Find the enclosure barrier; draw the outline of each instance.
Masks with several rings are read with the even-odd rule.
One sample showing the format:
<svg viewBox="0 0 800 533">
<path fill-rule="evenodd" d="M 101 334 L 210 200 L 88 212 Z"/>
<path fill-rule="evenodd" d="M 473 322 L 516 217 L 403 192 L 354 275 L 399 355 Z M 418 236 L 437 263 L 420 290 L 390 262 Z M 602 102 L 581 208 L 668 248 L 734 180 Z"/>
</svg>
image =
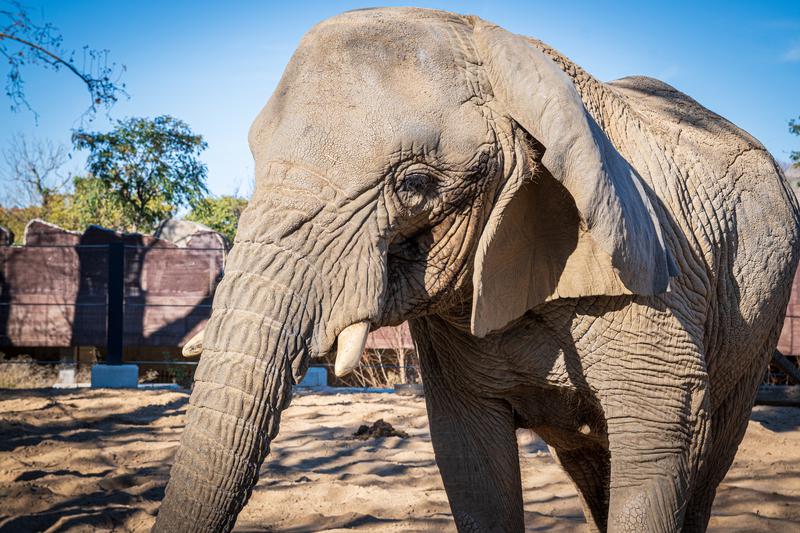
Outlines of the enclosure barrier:
<svg viewBox="0 0 800 533">
<path fill-rule="evenodd" d="M 138 367 L 157 370 L 158 374 L 186 385 L 190 383 L 197 361 L 180 358 L 180 347 L 203 328 L 210 315 L 214 291 L 223 274 L 226 250 L 222 247 L 180 247 L 154 239 L 147 245 L 125 243 L 127 237 L 111 232 L 90 234 L 87 230 L 78 244 L 53 244 L 0 247 L 0 351 L 6 354 L 3 364 L 14 363 L 7 358 L 22 354 L 32 354 L 32 362 L 65 366 L 83 364 L 131 365 L 134 383 L 139 376 Z M 393 380 L 401 383 L 420 382 L 419 369 L 408 329 L 405 325 L 398 329 L 384 329 L 370 335 L 367 358 L 353 377 L 338 384 L 372 387 Z M 800 278 L 796 277 L 779 345 L 759 394 L 759 402 L 800 405 L 800 373 L 796 359 L 800 353 Z M 334 367 L 331 361 L 312 365 L 327 369 Z"/>
</svg>

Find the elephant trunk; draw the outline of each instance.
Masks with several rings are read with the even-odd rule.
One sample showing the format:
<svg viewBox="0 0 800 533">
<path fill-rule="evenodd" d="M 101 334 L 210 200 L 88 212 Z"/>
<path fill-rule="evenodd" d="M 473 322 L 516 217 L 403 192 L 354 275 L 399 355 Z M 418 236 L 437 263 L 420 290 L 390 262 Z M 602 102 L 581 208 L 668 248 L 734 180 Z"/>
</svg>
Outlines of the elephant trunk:
<svg viewBox="0 0 800 533">
<path fill-rule="evenodd" d="M 246 502 L 257 480 L 259 468 L 269 451 L 270 442 L 278 432 L 281 411 L 288 406 L 294 381 L 300 379 L 308 361 L 307 340 L 315 325 L 314 306 L 308 304 L 315 295 L 311 287 L 291 288 L 291 280 L 280 274 L 287 271 L 285 261 L 279 270 L 256 268 L 253 251 L 244 243 L 233 247 L 225 277 L 217 289 L 212 316 L 206 328 L 202 358 L 197 370 L 184 430 L 154 531 L 173 532 L 214 532 L 231 530 L 239 512 Z"/>
</svg>

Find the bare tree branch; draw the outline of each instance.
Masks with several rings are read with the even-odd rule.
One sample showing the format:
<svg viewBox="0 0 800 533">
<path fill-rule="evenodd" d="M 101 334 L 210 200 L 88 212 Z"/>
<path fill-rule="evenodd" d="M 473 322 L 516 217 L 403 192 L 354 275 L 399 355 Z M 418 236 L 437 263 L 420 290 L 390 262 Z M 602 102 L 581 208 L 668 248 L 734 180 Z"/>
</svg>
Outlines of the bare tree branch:
<svg viewBox="0 0 800 533">
<path fill-rule="evenodd" d="M 5 5 L 9 7 L 0 10 L 0 55 L 6 58 L 9 69 L 6 84 L 6 94 L 11 100 L 11 108 L 15 111 L 23 107 L 35 113 L 26 98 L 22 73 L 22 67 L 28 64 L 41 64 L 56 71 L 65 67 L 82 81 L 87 87 L 91 102 L 86 114 L 93 114 L 99 105 L 109 109 L 117 102 L 120 96 L 127 96 L 124 83 L 119 80 L 126 67 L 108 63 L 108 51 L 84 47 L 84 67 L 88 55 L 89 63 L 87 68 L 79 68 L 74 59 L 75 53 L 62 49 L 63 37 L 51 23 L 36 24 L 32 19 L 22 4 L 16 1 L 8 1 L 0 0 L 0 6 Z"/>
<path fill-rule="evenodd" d="M 64 146 L 52 142 L 26 138 L 23 134 L 13 138 L 3 150 L 2 155 L 5 162 L 8 174 L 3 181 L 12 183 L 14 187 L 11 198 L 5 199 L 9 203 L 25 206 L 39 205 L 46 208 L 54 195 L 63 193 L 67 189 L 72 177 L 69 173 L 63 173 L 62 169 L 68 159 L 68 152 Z"/>
<path fill-rule="evenodd" d="M 71 71 L 88 85 L 91 85 L 92 79 L 80 71 L 73 65 L 59 56 L 40 46 L 32 42 L 7 34 L 0 32 L 0 40 L 7 39 L 13 40 L 30 47 L 39 52 L 52 59 L 51 65 L 60 64 L 71 70 Z"/>
</svg>

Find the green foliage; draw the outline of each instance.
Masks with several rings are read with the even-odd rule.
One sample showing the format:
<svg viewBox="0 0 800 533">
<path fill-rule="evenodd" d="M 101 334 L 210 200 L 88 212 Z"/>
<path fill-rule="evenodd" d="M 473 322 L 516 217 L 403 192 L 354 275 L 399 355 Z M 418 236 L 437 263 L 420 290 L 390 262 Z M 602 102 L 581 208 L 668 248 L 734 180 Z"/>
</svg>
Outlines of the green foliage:
<svg viewBox="0 0 800 533">
<path fill-rule="evenodd" d="M 81 221 L 74 209 L 75 202 L 72 194 L 68 193 L 50 194 L 48 201 L 39 208 L 39 213 L 36 217 L 69 230 L 77 230 L 81 231 L 86 227 L 81 225 Z"/>
<path fill-rule="evenodd" d="M 42 207 L 38 206 L 30 206 L 28 207 L 0 207 L 0 226 L 7 228 L 13 232 L 15 237 L 14 244 L 22 244 L 25 226 L 32 218 L 41 218 Z"/>
<path fill-rule="evenodd" d="M 87 226 L 94 224 L 117 230 L 124 230 L 129 224 L 125 218 L 123 209 L 116 199 L 107 195 L 104 187 L 98 178 L 91 176 L 75 176 L 73 180 L 73 191 L 69 193 L 54 193 L 49 196 L 46 204 L 23 207 L 0 207 L 0 225 L 9 228 L 15 235 L 15 244 L 22 244 L 25 226 L 31 220 L 37 218 L 42 219 L 68 230 L 84 231 Z"/>
<path fill-rule="evenodd" d="M 125 217 L 124 211 L 117 198 L 106 194 L 105 185 L 95 176 L 78 176 L 73 179 L 73 192 L 62 196 L 58 206 L 51 207 L 47 220 L 66 229 L 82 231 L 88 226 L 93 224 L 117 230 L 124 231 L 129 224 Z"/>
<path fill-rule="evenodd" d="M 793 119 L 789 121 L 789 129 L 790 133 L 800 136 L 800 116 L 797 121 Z M 791 151 L 790 158 L 796 167 L 800 167 L 800 151 Z"/>
<path fill-rule="evenodd" d="M 234 239 L 239 218 L 244 210 L 248 203 L 247 199 L 235 196 L 221 196 L 217 197 L 208 197 L 197 203 L 192 210 L 185 218 L 192 221 L 202 223 L 218 232 L 222 234 L 232 243 Z"/>
<path fill-rule="evenodd" d="M 178 207 L 194 205 L 201 201 L 207 192 L 206 183 L 207 168 L 198 158 L 207 145 L 200 135 L 194 134 L 187 124 L 167 115 L 154 118 L 131 118 L 117 121 L 114 129 L 108 133 L 76 131 L 72 137 L 75 148 L 89 150 L 87 169 L 99 181 L 103 192 L 122 212 L 124 219 L 131 226 L 124 229 L 149 233 L 162 221 L 173 216 Z"/>
</svg>

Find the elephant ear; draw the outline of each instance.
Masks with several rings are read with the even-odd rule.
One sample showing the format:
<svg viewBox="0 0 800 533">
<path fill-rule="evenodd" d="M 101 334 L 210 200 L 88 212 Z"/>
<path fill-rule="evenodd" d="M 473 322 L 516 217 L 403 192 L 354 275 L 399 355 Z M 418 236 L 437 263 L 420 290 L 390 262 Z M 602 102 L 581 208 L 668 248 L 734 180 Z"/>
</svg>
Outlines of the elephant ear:
<svg viewBox="0 0 800 533">
<path fill-rule="evenodd" d="M 498 112 L 504 113 L 525 131 L 515 139 L 516 168 L 500 189 L 479 242 L 474 267 L 471 332 L 479 337 L 503 327 L 540 303 L 556 299 L 604 295 L 654 295 L 668 291 L 669 277 L 678 273 L 665 246 L 659 224 L 639 176 L 612 144 L 586 110 L 571 80 L 552 60 L 525 39 L 476 19 L 474 33 L 477 49 L 492 88 Z M 546 168 L 531 172 L 537 165 L 523 137 L 530 136 L 545 149 L 540 163 Z"/>
</svg>

